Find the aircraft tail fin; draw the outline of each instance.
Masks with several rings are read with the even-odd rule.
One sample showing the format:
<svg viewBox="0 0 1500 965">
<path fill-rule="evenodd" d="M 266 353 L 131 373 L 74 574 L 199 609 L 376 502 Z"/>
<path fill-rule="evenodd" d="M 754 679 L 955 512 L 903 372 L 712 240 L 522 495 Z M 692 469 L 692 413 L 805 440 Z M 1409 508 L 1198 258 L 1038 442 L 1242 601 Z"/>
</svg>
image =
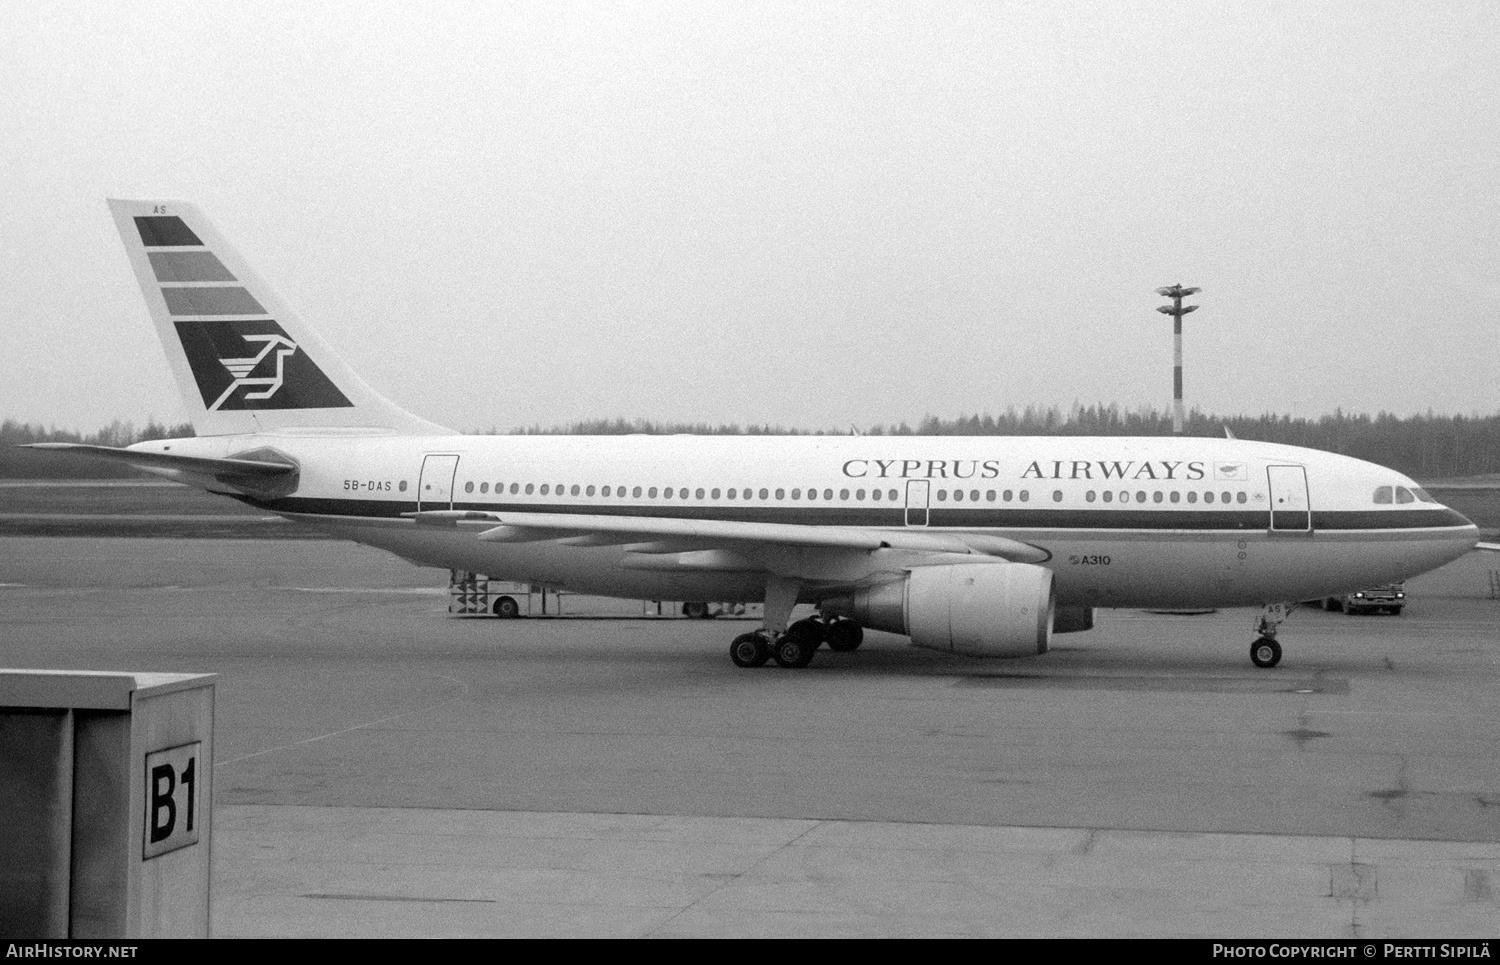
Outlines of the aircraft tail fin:
<svg viewBox="0 0 1500 965">
<path fill-rule="evenodd" d="M 446 434 L 450 432 L 395 405 L 366 384 L 329 345 L 301 321 L 223 238 L 194 205 L 183 201 L 109 200 L 110 208 L 196 431 L 201 435 L 248 433 L 289 428 L 367 428 L 407 434 Z"/>
</svg>

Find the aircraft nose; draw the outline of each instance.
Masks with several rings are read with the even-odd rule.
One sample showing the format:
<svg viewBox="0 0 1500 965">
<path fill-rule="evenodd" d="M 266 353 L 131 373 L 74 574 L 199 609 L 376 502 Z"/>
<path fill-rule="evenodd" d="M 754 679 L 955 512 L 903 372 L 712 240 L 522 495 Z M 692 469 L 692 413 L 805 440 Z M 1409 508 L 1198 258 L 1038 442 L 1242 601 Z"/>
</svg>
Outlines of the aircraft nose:
<svg viewBox="0 0 1500 965">
<path fill-rule="evenodd" d="M 1454 526 L 1459 527 L 1473 527 L 1477 528 L 1474 523 L 1461 513 L 1443 504 L 1439 504 L 1441 511 L 1445 514 L 1444 520 L 1440 525 Z"/>
</svg>

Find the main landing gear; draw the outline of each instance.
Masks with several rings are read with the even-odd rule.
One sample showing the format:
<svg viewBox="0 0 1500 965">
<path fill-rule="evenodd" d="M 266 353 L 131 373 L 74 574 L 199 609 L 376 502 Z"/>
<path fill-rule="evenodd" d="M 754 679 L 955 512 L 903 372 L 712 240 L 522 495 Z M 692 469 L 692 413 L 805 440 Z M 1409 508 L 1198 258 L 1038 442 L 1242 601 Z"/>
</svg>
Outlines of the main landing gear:
<svg viewBox="0 0 1500 965">
<path fill-rule="evenodd" d="M 774 577 L 768 584 L 766 592 L 764 626 L 759 630 L 734 637 L 730 647 L 730 658 L 736 666 L 744 668 L 761 667 L 773 658 L 780 667 L 800 669 L 809 665 L 818 649 L 825 643 L 834 651 L 847 652 L 856 649 L 862 641 L 863 631 L 859 624 L 844 617 L 828 618 L 813 616 L 788 624 L 790 614 L 797 601 L 798 586 L 795 582 Z"/>
<path fill-rule="evenodd" d="M 853 621 L 842 617 L 829 619 L 810 617 L 790 624 L 781 634 L 773 634 L 763 629 L 737 636 L 730 645 L 730 656 L 735 665 L 744 668 L 759 667 L 774 659 L 779 667 L 800 669 L 809 665 L 818 649 L 825 644 L 835 652 L 850 652 L 859 647 L 863 637 L 863 628 Z"/>
<path fill-rule="evenodd" d="M 1266 604 L 1257 619 L 1255 629 L 1260 635 L 1252 644 L 1250 655 L 1252 661 L 1257 667 L 1270 668 L 1278 664 L 1282 656 L 1282 648 L 1276 640 L 1277 627 L 1287 618 L 1289 612 L 1286 604 L 1282 603 Z"/>
</svg>

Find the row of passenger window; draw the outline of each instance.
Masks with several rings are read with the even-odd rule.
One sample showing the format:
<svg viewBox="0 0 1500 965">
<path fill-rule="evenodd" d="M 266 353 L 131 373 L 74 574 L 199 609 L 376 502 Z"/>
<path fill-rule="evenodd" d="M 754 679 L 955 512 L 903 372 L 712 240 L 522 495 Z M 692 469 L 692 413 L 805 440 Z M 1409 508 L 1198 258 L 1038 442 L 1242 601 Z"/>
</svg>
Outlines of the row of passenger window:
<svg viewBox="0 0 1500 965">
<path fill-rule="evenodd" d="M 1149 500 L 1154 503 L 1179 503 L 1183 501 L 1192 504 L 1199 503 L 1200 493 L 1190 490 L 1185 493 L 1175 490 L 1168 492 L 1139 490 L 1134 492 L 1127 490 L 1114 491 L 1106 490 L 1101 491 L 1087 490 L 1084 499 L 1091 504 L 1095 502 L 1112 503 L 1118 498 L 1118 503 L 1145 503 Z M 1226 504 L 1233 502 L 1244 504 L 1248 502 L 1248 495 L 1244 492 L 1222 491 L 1216 495 L 1214 491 L 1204 491 L 1201 495 L 1202 503 L 1213 504 L 1217 500 Z M 976 502 L 981 499 L 981 490 L 968 490 L 967 500 Z M 983 496 L 985 501 L 994 502 L 998 496 L 996 490 L 985 490 Z M 960 502 L 966 498 L 964 490 L 953 490 L 951 497 L 953 501 Z M 1065 497 L 1064 490 L 1055 490 L 1051 493 L 1053 502 L 1062 502 Z M 949 499 L 948 490 L 937 490 L 936 497 L 939 502 Z M 999 494 L 1002 501 L 1011 502 L 1012 490 L 1005 490 Z M 1028 491 L 1022 489 L 1019 493 L 1019 501 L 1026 502 L 1029 497 Z"/>
<path fill-rule="evenodd" d="M 513 495 L 572 496 L 615 498 L 746 500 L 820 500 L 899 501 L 899 489 L 839 489 L 836 498 L 834 489 L 769 488 L 721 489 L 717 488 L 594 486 L 509 483 L 508 492 Z M 1085 494 L 1086 502 L 1122 503 L 1162 502 L 1198 504 L 1200 495 L 1198 491 L 1134 491 L 1088 490 Z M 1029 502 L 1029 490 L 957 490 L 937 489 L 934 496 L 938 502 L 997 502 Z M 1226 491 L 1204 491 L 1200 496 L 1203 503 L 1248 503 L 1247 493 Z M 492 490 L 490 482 L 465 483 L 464 493 L 486 495 Z M 493 490 L 496 495 L 505 494 L 508 484 L 495 482 Z M 1053 502 L 1064 501 L 1063 490 L 1053 490 Z"/>
<path fill-rule="evenodd" d="M 1155 503 L 1166 501 L 1178 503 L 1184 500 L 1190 504 L 1197 503 L 1199 499 L 1199 492 L 1189 489 L 1185 494 L 1174 489 L 1165 494 L 1161 491 L 1154 491 L 1149 494 L 1150 500 Z M 1248 503 L 1248 496 L 1246 492 L 1221 491 L 1218 495 L 1218 501 L 1228 505 L 1231 501 L 1241 504 Z M 1216 499 L 1215 491 L 1207 490 L 1200 495 L 1204 504 L 1213 504 Z M 1145 503 L 1149 497 L 1147 491 L 1135 491 L 1134 496 L 1135 503 Z M 1103 503 L 1110 503 L 1115 494 L 1111 491 L 1105 490 L 1098 495 Z M 1127 490 L 1121 490 L 1118 495 L 1119 502 L 1123 503 L 1131 501 L 1132 493 Z M 1092 503 L 1095 499 L 1095 493 L 1091 490 L 1086 493 L 1086 500 Z"/>
<path fill-rule="evenodd" d="M 605 498 L 704 499 L 784 500 L 788 498 L 788 489 L 721 489 L 658 487 L 594 486 L 509 483 L 508 492 L 513 495 L 600 496 Z M 899 500 L 899 489 L 884 490 L 859 488 L 837 490 L 838 500 Z M 821 490 L 792 488 L 789 498 L 831 501 L 835 500 L 835 490 L 829 488 Z M 465 484 L 464 493 L 489 494 L 491 486 L 488 482 L 475 483 L 471 481 Z M 499 495 L 507 491 L 506 483 L 494 483 L 494 494 Z"/>
<path fill-rule="evenodd" d="M 766 488 L 722 491 L 718 489 L 659 487 L 592 486 L 509 483 L 508 490 L 511 495 L 578 495 L 623 498 L 690 498 L 719 500 L 722 494 L 730 500 L 772 499 L 772 490 Z M 1090 490 L 1085 493 L 1086 502 L 1121 503 L 1164 503 L 1199 503 L 1200 495 L 1195 491 L 1130 491 Z M 1029 490 L 953 490 L 939 489 L 935 491 L 936 501 L 1005 502 L 1029 500 Z M 1420 487 L 1382 486 L 1374 489 L 1373 502 L 1378 505 L 1407 504 L 1417 501 L 1437 504 L 1436 500 Z M 857 501 L 900 500 L 899 489 L 839 489 L 837 499 L 847 501 L 852 497 Z M 1248 503 L 1246 492 L 1204 491 L 1201 496 L 1202 503 Z M 465 493 L 489 494 L 491 483 L 469 481 L 464 486 Z M 835 490 L 828 488 L 821 491 L 821 500 L 833 502 Z M 819 489 L 807 489 L 805 493 L 807 500 L 819 500 Z M 801 500 L 804 494 L 803 489 L 795 488 L 789 491 L 792 500 Z M 774 500 L 786 500 L 787 489 L 774 489 Z M 506 492 L 506 483 L 494 483 L 493 491 L 497 496 Z M 1063 490 L 1053 490 L 1053 502 L 1064 501 Z M 405 493 L 408 484 L 403 479 L 399 489 Z"/>
</svg>

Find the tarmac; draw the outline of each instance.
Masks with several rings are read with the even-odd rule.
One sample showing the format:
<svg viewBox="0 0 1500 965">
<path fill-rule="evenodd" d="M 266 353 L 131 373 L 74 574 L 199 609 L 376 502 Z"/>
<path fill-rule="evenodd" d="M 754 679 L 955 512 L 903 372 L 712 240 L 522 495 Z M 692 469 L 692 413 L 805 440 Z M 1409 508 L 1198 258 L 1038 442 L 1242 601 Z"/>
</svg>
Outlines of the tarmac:
<svg viewBox="0 0 1500 965">
<path fill-rule="evenodd" d="M 1354 616 L 1299 609 L 1281 629 L 1285 660 L 1269 672 L 1249 664 L 1252 611 L 1191 616 L 1102 610 L 1095 631 L 1055 638 L 1052 654 L 1022 661 L 974 661 L 918 650 L 899 637 L 873 633 L 855 654 L 821 653 L 806 671 L 733 668 L 727 643 L 746 623 L 641 617 L 641 604 L 566 598 L 571 619 L 464 619 L 447 614 L 446 576 L 353 544 L 319 541 L 0 538 L 0 665 L 217 674 L 212 926 L 215 937 L 1033 936 L 1263 938 L 1496 938 L 1500 929 L 1500 602 L 1489 598 L 1500 558 L 1473 555 L 1411 583 L 1403 616 Z"/>
</svg>

